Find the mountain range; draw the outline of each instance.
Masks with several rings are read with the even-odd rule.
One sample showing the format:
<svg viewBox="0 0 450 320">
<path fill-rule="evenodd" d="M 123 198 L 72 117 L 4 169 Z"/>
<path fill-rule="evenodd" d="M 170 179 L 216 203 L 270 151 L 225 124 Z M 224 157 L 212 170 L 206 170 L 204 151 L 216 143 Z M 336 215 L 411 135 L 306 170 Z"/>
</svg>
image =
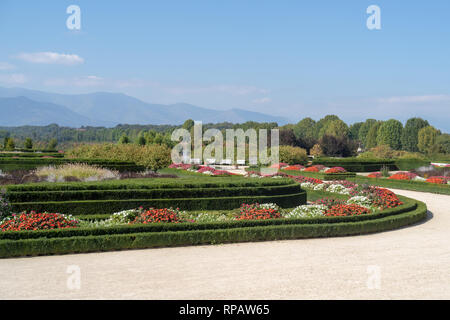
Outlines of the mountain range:
<svg viewBox="0 0 450 320">
<path fill-rule="evenodd" d="M 0 126 L 46 125 L 54 123 L 63 126 L 73 127 L 88 126 L 99 126 L 112 127 L 119 124 L 181 124 L 188 119 L 198 120 L 204 123 L 216 123 L 221 122 L 242 123 L 247 121 L 266 122 L 276 122 L 281 125 L 287 123 L 287 119 L 280 117 L 240 109 L 216 110 L 200 107 L 185 103 L 180 103 L 168 105 L 148 103 L 133 97 L 120 93 L 99 92 L 86 94 L 62 94 L 18 88 L 8 88 L 0 87 Z"/>
</svg>

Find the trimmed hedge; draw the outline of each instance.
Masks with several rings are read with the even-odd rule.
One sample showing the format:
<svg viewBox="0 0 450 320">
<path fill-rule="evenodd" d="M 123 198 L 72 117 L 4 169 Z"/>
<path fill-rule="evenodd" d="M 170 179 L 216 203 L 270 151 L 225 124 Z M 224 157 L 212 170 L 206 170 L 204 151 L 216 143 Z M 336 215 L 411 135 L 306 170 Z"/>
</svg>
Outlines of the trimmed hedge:
<svg viewBox="0 0 450 320">
<path fill-rule="evenodd" d="M 418 222 L 426 218 L 427 209 L 424 203 L 417 201 L 417 207 L 413 210 L 382 217 L 378 219 L 350 222 L 307 224 L 286 224 L 218 229 L 152 232 L 79 236 L 56 238 L 46 238 L 11 240 L 0 240 L 0 258 L 13 257 L 73 253 L 149 248 L 236 242 L 261 241 L 339 236 L 357 235 L 390 230 Z"/>
<path fill-rule="evenodd" d="M 319 164 L 324 165 L 328 167 L 333 167 L 338 166 L 343 168 L 350 172 L 371 172 L 380 171 L 383 166 L 389 167 L 389 170 L 398 170 L 397 166 L 394 160 L 384 159 L 370 159 L 348 158 L 317 158 L 312 161 L 312 165 Z"/>
<path fill-rule="evenodd" d="M 427 192 L 439 194 L 450 195 L 450 185 L 446 184 L 436 184 L 418 181 L 398 180 L 382 178 L 369 178 L 361 176 L 356 176 L 358 177 L 347 179 L 348 180 L 360 184 L 366 184 L 383 187 L 389 188 L 400 189 L 423 192 Z"/>
<path fill-rule="evenodd" d="M 80 215 L 87 215 L 105 213 L 112 213 L 124 210 L 136 208 L 140 206 L 146 207 L 163 208 L 173 207 L 176 208 L 181 208 L 185 210 L 213 210 L 220 209 L 229 210 L 237 208 L 243 203 L 252 203 L 256 202 L 263 203 L 275 203 L 282 207 L 291 207 L 306 203 L 306 192 L 302 191 L 301 192 L 283 195 L 261 196 L 250 196 L 222 197 L 200 198 L 144 199 L 122 200 L 97 200 L 75 201 L 34 202 L 16 203 L 11 203 L 12 209 L 17 212 L 33 210 L 39 212 L 56 212 L 65 214 Z"/>
<path fill-rule="evenodd" d="M 13 203 L 18 202 L 37 202 L 60 201 L 87 200 L 110 200 L 133 199 L 160 199 L 183 198 L 220 197 L 245 196 L 259 196 L 282 195 L 287 194 L 298 193 L 302 190 L 296 182 L 289 185 L 273 186 L 245 187 L 215 188 L 184 188 L 154 189 L 96 190 L 52 191 L 40 192 L 42 191 L 8 192 L 8 200 Z"/>
<path fill-rule="evenodd" d="M 283 172 L 290 175 L 297 176 L 301 176 L 310 177 L 314 178 L 328 181 L 329 180 L 345 180 L 356 176 L 356 173 L 352 172 L 342 173 L 334 173 L 314 172 L 310 172 L 291 170 L 280 170 Z"/>
<path fill-rule="evenodd" d="M 213 181 L 205 177 L 205 179 L 193 180 L 170 179 L 164 178 L 138 179 L 114 180 L 110 180 L 94 182 L 81 182 L 59 183 L 36 183 L 16 185 L 8 185 L 6 188 L 8 192 L 23 192 L 40 191 L 44 192 L 51 191 L 59 191 L 70 190 L 74 191 L 81 190 L 106 190 L 129 189 L 158 189 L 181 188 L 221 188 L 244 187 L 279 186 L 292 184 L 292 180 L 288 178 L 278 179 L 249 179 L 238 177 L 227 177 L 215 178 Z"/>
</svg>

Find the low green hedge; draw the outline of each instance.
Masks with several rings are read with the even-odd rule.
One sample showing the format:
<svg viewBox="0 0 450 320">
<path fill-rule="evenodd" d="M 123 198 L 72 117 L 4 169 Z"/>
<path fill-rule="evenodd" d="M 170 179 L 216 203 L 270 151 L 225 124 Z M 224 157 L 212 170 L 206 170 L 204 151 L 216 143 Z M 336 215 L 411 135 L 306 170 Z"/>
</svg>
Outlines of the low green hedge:
<svg viewBox="0 0 450 320">
<path fill-rule="evenodd" d="M 11 158 L 15 157 L 24 158 L 37 158 L 37 159 L 41 158 L 45 156 L 48 157 L 48 156 L 56 158 L 63 158 L 65 154 L 61 153 L 52 153 L 44 152 L 40 153 L 30 152 L 14 153 L 10 153 L 0 152 L 0 158 Z"/>
<path fill-rule="evenodd" d="M 369 178 L 361 176 L 357 176 L 354 178 L 347 179 L 350 181 L 360 184 L 366 184 L 383 187 L 390 188 L 408 190 L 414 191 L 435 193 L 439 194 L 450 195 L 450 185 L 446 184 L 436 184 L 424 182 L 416 181 L 398 180 L 383 178 Z"/>
<path fill-rule="evenodd" d="M 291 170 L 280 170 L 283 172 L 290 175 L 297 176 L 301 176 L 310 177 L 314 178 L 328 181 L 331 180 L 345 180 L 356 176 L 356 173 L 352 172 L 342 173 L 334 173 L 314 172 L 310 172 Z"/>
<path fill-rule="evenodd" d="M 8 200 L 13 203 L 20 202 L 37 202 L 60 201 L 87 200 L 110 200 L 133 199 L 156 199 L 219 197 L 246 196 L 262 196 L 279 195 L 297 193 L 301 191 L 300 187 L 296 182 L 289 185 L 273 186 L 245 187 L 213 188 L 172 188 L 164 189 L 160 188 L 154 189 L 132 189 L 100 190 L 47 191 L 8 192 Z"/>
<path fill-rule="evenodd" d="M 356 235 L 391 230 L 418 222 L 426 218 L 427 209 L 424 203 L 416 202 L 417 206 L 412 210 L 368 220 L 363 220 L 352 222 L 318 223 L 285 224 L 244 227 L 195 230 L 127 233 L 61 237 L 11 240 L 0 240 L 0 258 L 11 257 L 90 252 L 161 247 L 222 243 L 277 240 Z"/>
<path fill-rule="evenodd" d="M 146 207 L 163 208 L 181 208 L 184 210 L 214 210 L 219 209 L 230 210 L 238 207 L 243 203 L 252 203 L 256 202 L 263 203 L 275 203 L 282 207 L 288 208 L 306 203 L 306 192 L 300 191 L 301 192 L 282 195 L 258 196 L 247 195 L 249 196 L 199 198 L 146 199 L 118 200 L 97 200 L 75 201 L 31 202 L 11 203 L 13 211 L 17 212 L 33 210 L 39 212 L 56 212 L 65 214 L 80 215 L 87 215 L 105 213 L 112 213 L 124 210 L 136 208 L 140 206 Z"/>
<path fill-rule="evenodd" d="M 324 165 L 328 167 L 333 167 L 338 166 L 343 168 L 350 172 L 371 172 L 380 171 L 383 166 L 387 167 L 391 170 L 398 170 L 394 160 L 384 159 L 370 159 L 348 158 L 317 158 L 312 161 L 312 165 L 319 164 Z"/>
<path fill-rule="evenodd" d="M 94 182 L 81 182 L 59 183 L 35 183 L 15 185 L 10 185 L 6 186 L 7 192 L 26 192 L 39 191 L 43 192 L 54 191 L 62 191 L 69 190 L 73 191 L 84 190 L 108 190 L 129 189 L 133 190 L 138 189 L 158 189 L 181 188 L 221 188 L 244 187 L 278 186 L 292 184 L 292 180 L 288 178 L 276 179 L 269 178 L 261 179 L 252 179 L 237 177 L 218 177 L 212 180 L 205 176 L 205 179 L 193 180 L 188 180 L 164 178 L 138 179 L 114 180 L 110 180 Z"/>
</svg>

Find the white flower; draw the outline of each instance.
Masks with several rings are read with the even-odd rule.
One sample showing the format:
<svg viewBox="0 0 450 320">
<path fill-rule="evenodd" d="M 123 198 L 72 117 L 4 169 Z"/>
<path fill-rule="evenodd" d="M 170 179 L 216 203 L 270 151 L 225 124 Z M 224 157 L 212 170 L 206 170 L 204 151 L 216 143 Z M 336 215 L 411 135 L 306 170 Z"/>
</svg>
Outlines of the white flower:
<svg viewBox="0 0 450 320">
<path fill-rule="evenodd" d="M 313 189 L 316 190 L 322 190 L 322 191 L 327 189 L 328 186 L 326 184 L 322 183 L 320 184 L 315 185 Z"/>
<path fill-rule="evenodd" d="M 372 201 L 368 198 L 364 196 L 354 196 L 347 201 L 347 204 L 356 204 L 363 207 L 370 208 L 372 207 Z"/>
<path fill-rule="evenodd" d="M 306 189 L 311 188 L 309 189 L 313 188 L 314 188 L 314 184 L 309 182 L 305 182 L 300 184 L 301 186 L 301 188 L 308 188 Z"/>
<path fill-rule="evenodd" d="M 344 194 L 346 195 L 350 194 L 350 189 L 345 188 L 343 185 L 339 184 L 331 184 L 327 189 L 328 192 L 336 193 L 340 194 Z"/>
<path fill-rule="evenodd" d="M 271 209 L 279 211 L 277 210 L 279 210 L 279 206 L 277 204 L 271 203 L 263 203 L 265 204 L 260 204 L 260 208 L 265 209 Z"/>
<path fill-rule="evenodd" d="M 426 179 L 422 177 L 418 176 L 417 176 L 413 178 L 413 181 L 423 181 L 421 182 L 426 181 Z"/>
</svg>

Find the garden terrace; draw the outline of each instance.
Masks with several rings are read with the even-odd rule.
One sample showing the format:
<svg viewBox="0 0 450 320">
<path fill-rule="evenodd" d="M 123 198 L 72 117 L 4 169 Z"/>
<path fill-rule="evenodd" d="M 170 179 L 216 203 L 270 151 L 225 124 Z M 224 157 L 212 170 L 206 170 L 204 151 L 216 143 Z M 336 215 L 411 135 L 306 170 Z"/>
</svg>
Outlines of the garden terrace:
<svg viewBox="0 0 450 320">
<path fill-rule="evenodd" d="M 144 225 L 127 225 L 112 227 L 60 229 L 35 231 L 9 231 L 0 233 L 0 257 L 27 256 L 116 250 L 221 243 L 291 239 L 356 235 L 391 230 L 415 223 L 425 219 L 427 210 L 424 203 L 404 197 L 400 197 L 403 204 L 397 207 L 366 215 L 338 217 L 327 217 L 292 219 L 280 219 L 216 222 L 202 223 L 163 223 Z M 322 196 L 317 193 L 314 197 Z M 327 196 L 334 197 L 333 193 Z"/>
<path fill-rule="evenodd" d="M 56 165 L 60 165 L 70 163 L 83 163 L 91 165 L 94 165 L 113 170 L 122 171 L 142 171 L 146 169 L 142 166 L 139 166 L 132 162 L 103 160 L 83 159 L 54 158 L 34 158 L 22 157 L 20 158 L 0 157 L 0 170 L 4 171 L 21 170 L 32 170 L 42 166 Z"/>
<path fill-rule="evenodd" d="M 142 179 L 116 180 L 100 182 L 78 183 L 41 183 L 7 186 L 7 196 L 12 206 L 14 211 L 39 211 L 56 212 L 75 215 L 109 214 L 123 210 L 135 208 L 140 206 L 160 208 L 177 207 L 187 210 L 195 210 L 234 209 L 244 203 L 267 203 L 272 202 L 284 207 L 293 207 L 306 202 L 306 194 L 298 184 L 289 179 L 261 179 L 256 181 L 238 177 L 217 177 L 210 179 L 165 179 L 161 178 L 149 179 Z"/>
</svg>

